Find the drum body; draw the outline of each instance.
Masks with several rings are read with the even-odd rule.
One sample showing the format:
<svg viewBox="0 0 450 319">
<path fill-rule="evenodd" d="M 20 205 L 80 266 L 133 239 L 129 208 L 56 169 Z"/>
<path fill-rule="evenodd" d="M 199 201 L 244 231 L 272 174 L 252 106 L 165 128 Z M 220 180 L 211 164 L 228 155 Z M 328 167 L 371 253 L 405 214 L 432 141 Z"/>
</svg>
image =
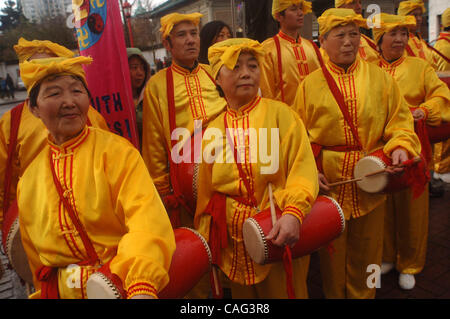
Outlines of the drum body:
<svg viewBox="0 0 450 319">
<path fill-rule="evenodd" d="M 391 193 L 400 191 L 410 186 L 407 180 L 407 174 L 396 175 L 392 175 L 386 172 L 378 174 L 372 176 L 364 177 L 366 175 L 385 168 L 392 165 L 392 161 L 384 153 L 382 149 L 380 149 L 359 160 L 354 167 L 354 178 L 362 178 L 362 180 L 357 182 L 358 187 L 362 190 L 368 193 Z"/>
<path fill-rule="evenodd" d="M 344 231 L 345 225 L 345 220 L 343 212 L 338 203 L 330 197 L 326 196 L 318 196 L 309 214 L 307 214 L 300 228 L 300 236 L 298 241 L 293 248 L 291 248 L 292 257 L 296 258 L 308 255 L 327 244 L 336 238 Z M 276 246 L 265 238 L 273 227 L 270 209 L 269 208 L 249 218 L 243 223 L 243 236 L 246 249 L 253 261 L 262 265 L 270 263 L 282 261 L 284 251 L 283 247 Z M 276 206 L 277 219 L 281 217 L 282 211 Z"/>
<path fill-rule="evenodd" d="M 442 142 L 448 140 L 450 137 L 450 122 L 442 122 L 441 125 L 437 126 L 432 126 L 428 125 L 426 126 L 428 134 L 429 139 L 431 144 Z"/>
<path fill-rule="evenodd" d="M 170 299 L 183 298 L 200 280 L 205 273 L 210 269 L 211 261 L 211 253 L 208 245 L 204 238 L 196 231 L 188 228 L 178 228 L 174 230 L 176 245 L 176 249 L 173 255 L 169 271 L 169 283 L 162 291 L 158 293 L 158 297 L 162 299 Z M 88 278 L 86 289 L 88 299 L 119 299 L 127 297 L 120 278 L 110 272 L 109 263 L 102 267 Z"/>
<path fill-rule="evenodd" d="M 33 284 L 33 277 L 29 265 L 27 256 L 23 247 L 21 238 L 18 211 L 17 201 L 14 201 L 10 206 L 3 222 L 2 233 L 2 241 L 4 250 L 12 267 L 22 280 L 30 284 Z"/>
</svg>

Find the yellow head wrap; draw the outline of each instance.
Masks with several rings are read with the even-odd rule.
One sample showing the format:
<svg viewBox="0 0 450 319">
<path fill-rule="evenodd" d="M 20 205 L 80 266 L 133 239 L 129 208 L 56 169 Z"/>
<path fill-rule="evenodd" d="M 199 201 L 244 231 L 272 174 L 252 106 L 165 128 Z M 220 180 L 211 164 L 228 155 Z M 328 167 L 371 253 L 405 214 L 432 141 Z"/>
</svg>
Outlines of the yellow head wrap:
<svg viewBox="0 0 450 319">
<path fill-rule="evenodd" d="M 68 58 L 62 57 L 37 59 L 30 61 L 25 61 L 19 64 L 20 74 L 28 93 L 39 83 L 47 77 L 51 75 L 74 75 L 80 77 L 85 84 L 87 85 L 84 71 L 82 65 L 85 64 L 90 64 L 93 60 L 89 57 L 80 56 L 75 58 Z"/>
<path fill-rule="evenodd" d="M 214 78 L 216 78 L 222 66 L 225 65 L 228 69 L 233 70 L 236 64 L 241 53 L 242 52 L 248 51 L 255 55 L 255 56 L 261 66 L 262 59 L 264 55 L 263 49 L 261 45 L 258 41 L 245 38 L 232 38 L 227 40 L 219 42 L 210 47 L 208 51 L 208 57 Z"/>
<path fill-rule="evenodd" d="M 350 23 L 354 23 L 358 26 L 367 28 L 367 24 L 366 20 L 360 14 L 356 14 L 353 9 L 336 8 L 332 8 L 325 11 L 318 19 L 319 27 L 319 31 L 320 35 L 324 35 L 335 27 L 345 25 Z"/>
<path fill-rule="evenodd" d="M 181 22 L 185 21 L 189 21 L 195 24 L 196 25 L 198 25 L 203 14 L 199 13 L 183 14 L 176 13 L 172 13 L 162 17 L 160 21 L 161 26 L 160 30 L 163 39 L 167 38 L 175 25 Z"/>
<path fill-rule="evenodd" d="M 38 53 L 44 53 L 53 54 L 59 57 L 65 57 L 70 58 L 74 56 L 74 53 L 70 50 L 60 45 L 47 40 L 42 41 L 38 40 L 29 41 L 23 38 L 20 38 L 17 45 L 14 45 L 14 49 L 19 59 L 19 63 L 27 60 L 35 54 Z"/>
<path fill-rule="evenodd" d="M 412 11 L 418 8 L 422 9 L 422 15 L 426 10 L 423 1 L 419 0 L 412 0 L 408 1 L 403 1 L 399 3 L 398 11 L 398 15 L 406 16 L 407 15 Z"/>
<path fill-rule="evenodd" d="M 444 28 L 450 27 L 450 8 L 447 8 L 442 15 L 442 24 Z"/>
<path fill-rule="evenodd" d="M 308 1 L 300 0 L 273 0 L 272 7 L 272 15 L 275 19 L 275 14 L 283 11 L 293 5 L 302 4 L 302 10 L 304 15 L 305 15 L 312 12 L 312 3 Z"/>
<path fill-rule="evenodd" d="M 356 0 L 335 0 L 335 8 L 338 8 L 342 6 L 347 4 L 351 4 L 351 3 Z"/>
<path fill-rule="evenodd" d="M 397 27 L 405 27 L 409 29 L 416 25 L 416 19 L 412 16 L 403 16 L 381 13 L 382 14 L 377 14 L 373 16 L 373 34 L 374 40 L 377 45 L 379 41 L 384 34 L 389 32 L 393 29 Z"/>
</svg>

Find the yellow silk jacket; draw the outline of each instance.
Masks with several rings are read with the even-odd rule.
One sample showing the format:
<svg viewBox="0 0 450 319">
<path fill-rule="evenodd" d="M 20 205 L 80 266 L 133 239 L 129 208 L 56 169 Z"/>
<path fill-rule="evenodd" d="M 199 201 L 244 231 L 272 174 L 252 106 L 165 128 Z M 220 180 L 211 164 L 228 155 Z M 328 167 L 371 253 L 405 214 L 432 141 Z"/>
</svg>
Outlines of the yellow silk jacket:
<svg viewBox="0 0 450 319">
<path fill-rule="evenodd" d="M 417 36 L 410 32 L 409 37 L 408 44 L 412 51 L 412 53 L 407 50 L 406 49 L 406 54 L 409 56 L 413 56 L 418 57 L 426 61 L 431 64 L 432 67 L 436 70 L 437 70 L 437 65 L 432 52 L 427 46 L 424 40 L 420 38 L 417 37 Z"/>
<path fill-rule="evenodd" d="M 420 151 L 420 142 L 414 132 L 413 118 L 397 85 L 391 76 L 372 63 L 367 62 L 357 57 L 355 61 L 346 71 L 329 61 L 327 67 L 343 95 L 354 124 L 357 128 L 363 151 L 351 151 L 343 152 L 326 149 L 326 147 L 349 145 L 356 145 L 355 140 L 329 87 L 323 74 L 322 70 L 317 70 L 307 77 L 299 87 L 293 107 L 301 117 L 309 134 L 310 141 L 324 146 L 321 156 L 323 165 L 324 174 L 329 183 L 353 178 L 354 166 L 360 158 L 378 149 L 382 148 L 388 157 L 394 149 L 402 146 L 412 156 L 417 156 Z M 332 188 L 330 194 L 336 199 L 343 209 L 346 219 L 359 217 L 367 214 L 385 201 L 385 194 L 371 194 L 361 191 L 354 182 Z"/>
<path fill-rule="evenodd" d="M 15 200 L 17 184 L 20 177 L 31 162 L 47 143 L 47 130 L 42 121 L 34 116 L 29 109 L 28 104 L 25 103 L 21 116 L 17 139 L 17 143 L 15 153 L 15 160 L 13 163 L 13 167 L 11 187 L 8 201 L 10 203 Z M 0 120 L 0 230 L 3 220 L 4 190 L 5 167 L 6 167 L 8 148 L 10 136 L 10 130 L 11 110 L 4 114 Z M 90 107 L 88 113 L 88 117 L 92 126 L 104 129 L 109 130 L 105 120 L 94 108 Z"/>
<path fill-rule="evenodd" d="M 318 193 L 317 171 L 309 141 L 303 124 L 297 115 L 286 105 L 278 101 L 258 97 L 237 111 L 230 108 L 223 114 L 210 123 L 206 132 L 210 129 L 220 131 L 219 137 L 213 139 L 205 133 L 203 141 L 203 161 L 200 165 L 198 180 L 198 194 L 195 224 L 200 233 L 209 241 L 211 216 L 203 213 L 215 191 L 227 195 L 226 206 L 226 214 L 228 237 L 228 248 L 221 250 L 221 269 L 232 281 L 246 285 L 253 285 L 263 280 L 270 271 L 271 265 L 259 265 L 253 262 L 247 253 L 243 242 L 242 227 L 245 220 L 258 212 L 255 208 L 237 201 L 230 196 L 241 196 L 247 199 L 250 195 L 239 174 L 238 167 L 234 160 L 232 151 L 225 151 L 226 136 L 224 119 L 225 115 L 230 133 L 230 138 L 238 147 L 243 170 L 253 191 L 259 209 L 263 210 L 269 206 L 267 183 L 271 182 L 274 190 L 274 200 L 284 214 L 292 214 L 302 221 L 305 215 L 309 213 Z M 205 153 L 213 153 L 217 156 L 215 161 L 205 161 Z M 270 160 L 261 157 L 261 152 L 275 156 Z M 223 146 L 222 151 L 211 151 L 217 146 Z M 255 139 L 251 139 L 253 129 Z M 266 132 L 267 140 L 261 132 Z"/>
<path fill-rule="evenodd" d="M 294 102 L 295 93 L 298 86 L 308 74 L 320 67 L 319 60 L 311 43 L 305 39 L 300 37 L 296 40 L 280 31 L 277 35 L 280 42 L 281 58 L 282 64 L 281 77 L 283 81 L 284 102 L 282 96 L 280 88 L 280 71 L 278 61 L 278 55 L 276 45 L 273 38 L 269 38 L 262 43 L 265 53 L 264 61 L 261 66 L 261 79 L 260 86 L 263 97 L 278 100 L 290 105 Z"/>
<path fill-rule="evenodd" d="M 170 192 L 169 167 L 168 151 L 171 147 L 168 103 L 166 83 L 167 68 L 159 72 L 150 79 L 145 90 L 143 108 L 143 131 L 142 156 L 159 193 L 163 196 Z M 207 123 L 223 111 L 226 105 L 226 101 L 220 97 L 214 82 L 208 75 L 210 71 L 208 65 L 199 64 L 192 72 L 173 63 L 172 65 L 173 73 L 176 120 L 176 128 L 187 128 L 192 136 L 194 129 L 194 120 L 202 121 L 202 126 L 206 127 Z"/>
<path fill-rule="evenodd" d="M 399 59 L 391 63 L 388 62 L 382 58 L 380 58 L 378 65 L 383 69 L 393 76 L 399 85 L 400 90 L 410 107 L 419 107 L 425 111 L 427 125 L 437 126 L 441 124 L 441 110 L 449 108 L 450 102 L 450 92 L 446 84 L 438 78 L 434 69 L 424 60 L 416 57 L 404 56 Z"/>
<path fill-rule="evenodd" d="M 441 32 L 438 41 L 435 42 L 434 48 L 439 51 L 447 57 L 450 58 L 450 32 Z M 445 60 L 441 56 L 434 52 L 433 51 L 433 55 L 436 62 L 437 67 L 437 71 L 450 71 L 450 63 Z"/>
<path fill-rule="evenodd" d="M 54 167 L 65 194 L 86 231 L 102 264 L 112 260 L 110 265 L 111 271 L 120 277 L 129 297 L 138 293 L 149 294 L 149 290 L 156 294 L 169 282 L 168 271 L 175 246 L 174 234 L 169 219 L 138 150 L 125 139 L 115 134 L 91 127 L 85 127 L 81 134 L 59 146 L 49 142 L 27 169 L 19 182 L 17 195 L 19 210 L 20 229 L 24 247 L 30 261 L 30 267 L 33 273 L 42 266 L 58 267 L 58 285 L 61 298 L 86 298 L 86 281 L 99 265 L 81 266 L 77 272 L 71 267 L 87 259 L 87 253 L 79 235 L 60 198 L 54 183 L 50 165 Z M 40 297 L 40 283 L 35 276 L 34 281 L 37 292 L 33 297 Z"/>
</svg>

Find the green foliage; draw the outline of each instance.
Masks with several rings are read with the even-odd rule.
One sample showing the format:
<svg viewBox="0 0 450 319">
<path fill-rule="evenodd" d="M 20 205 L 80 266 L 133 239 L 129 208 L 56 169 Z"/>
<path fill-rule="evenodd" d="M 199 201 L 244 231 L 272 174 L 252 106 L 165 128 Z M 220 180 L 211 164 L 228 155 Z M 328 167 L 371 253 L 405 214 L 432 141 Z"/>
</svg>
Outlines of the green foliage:
<svg viewBox="0 0 450 319">
<path fill-rule="evenodd" d="M 49 18 L 39 23 L 30 23 L 25 17 L 21 18 L 17 26 L 0 34 L 0 62 L 3 61 L 7 62 L 17 60 L 17 57 L 13 48 L 13 47 L 18 41 L 20 37 L 22 37 L 28 40 L 49 40 L 73 50 L 78 48 L 76 39 L 75 38 L 74 30 L 67 27 L 66 24 L 66 18 L 62 16 Z"/>
</svg>

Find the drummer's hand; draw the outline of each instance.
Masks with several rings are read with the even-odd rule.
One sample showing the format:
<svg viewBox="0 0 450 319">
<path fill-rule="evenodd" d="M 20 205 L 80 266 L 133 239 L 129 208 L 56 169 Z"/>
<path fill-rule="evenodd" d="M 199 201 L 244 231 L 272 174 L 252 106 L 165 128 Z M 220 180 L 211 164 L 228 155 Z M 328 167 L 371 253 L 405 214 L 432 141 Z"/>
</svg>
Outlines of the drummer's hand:
<svg viewBox="0 0 450 319">
<path fill-rule="evenodd" d="M 392 161 L 392 166 L 397 165 L 404 162 L 408 160 L 408 154 L 406 150 L 402 148 L 398 148 L 393 151 L 391 155 Z M 401 168 L 388 168 L 387 171 L 391 174 L 398 174 L 400 173 L 405 169 L 400 167 Z"/>
<path fill-rule="evenodd" d="M 318 175 L 319 186 L 320 190 L 327 192 L 331 189 L 330 188 L 328 185 L 328 182 L 324 175 L 325 174 L 323 174 L 319 172 Z"/>
<path fill-rule="evenodd" d="M 297 217 L 293 215 L 289 214 L 285 214 L 277 221 L 272 229 L 269 233 L 266 239 L 271 240 L 274 245 L 282 247 L 286 245 L 293 247 L 299 238 L 299 233 L 300 223 Z"/>
<path fill-rule="evenodd" d="M 130 298 L 132 299 L 154 299 L 156 298 L 152 295 L 138 294 L 140 295 L 136 295 L 132 297 Z"/>
<path fill-rule="evenodd" d="M 412 113 L 415 123 L 416 122 L 420 120 L 425 119 L 425 113 L 422 109 L 418 108 L 419 109 L 415 109 Z"/>
</svg>

